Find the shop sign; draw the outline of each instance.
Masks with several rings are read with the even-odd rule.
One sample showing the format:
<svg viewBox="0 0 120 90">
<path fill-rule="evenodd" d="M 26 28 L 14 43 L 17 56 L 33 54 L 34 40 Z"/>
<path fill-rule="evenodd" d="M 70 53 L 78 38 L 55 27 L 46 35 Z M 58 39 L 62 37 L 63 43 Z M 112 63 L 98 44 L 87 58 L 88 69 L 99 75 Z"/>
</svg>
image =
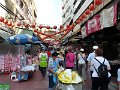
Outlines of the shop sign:
<svg viewBox="0 0 120 90">
<path fill-rule="evenodd" d="M 100 18 L 100 14 L 98 14 L 94 16 L 93 19 L 89 20 L 88 21 L 86 24 L 86 31 L 87 35 L 88 35 L 95 32 L 100 30 L 101 29 Z"/>
<path fill-rule="evenodd" d="M 113 6 L 107 9 L 105 9 L 100 13 L 101 17 L 100 16 L 101 27 L 102 29 L 106 27 L 109 27 L 114 26 L 115 22 L 116 24 L 116 5 Z"/>
<path fill-rule="evenodd" d="M 82 38 L 85 38 L 87 35 L 86 31 L 86 27 L 84 26 L 81 30 Z"/>
</svg>

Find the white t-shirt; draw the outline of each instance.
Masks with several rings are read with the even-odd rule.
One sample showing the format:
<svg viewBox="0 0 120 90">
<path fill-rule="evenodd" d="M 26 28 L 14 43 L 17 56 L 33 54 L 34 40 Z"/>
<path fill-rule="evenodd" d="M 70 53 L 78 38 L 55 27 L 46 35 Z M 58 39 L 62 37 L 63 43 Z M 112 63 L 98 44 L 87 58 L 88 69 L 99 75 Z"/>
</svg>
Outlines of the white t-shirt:
<svg viewBox="0 0 120 90">
<path fill-rule="evenodd" d="M 87 60 L 87 61 L 91 63 L 91 62 L 93 59 L 94 57 L 95 59 L 95 52 L 93 52 L 89 54 Z M 91 64 L 90 67 L 90 71 L 93 71 L 93 68 Z"/>
<path fill-rule="evenodd" d="M 120 81 L 120 67 L 117 72 L 117 81 Z"/>
<path fill-rule="evenodd" d="M 47 60 L 48 58 L 48 57 L 47 53 L 42 53 L 42 51 L 39 55 L 39 60 L 42 56 L 46 56 Z"/>
<path fill-rule="evenodd" d="M 91 65 L 94 66 L 95 68 L 93 68 L 93 73 L 92 73 L 92 77 L 99 77 L 96 71 L 95 68 L 98 70 L 99 65 L 100 66 L 100 63 L 98 61 L 100 61 L 102 64 L 104 60 L 104 58 L 99 56 L 99 57 L 97 56 L 97 57 L 95 57 L 97 60 L 96 60 L 93 58 L 93 60 L 91 61 Z M 105 65 L 107 65 L 108 68 L 110 68 L 110 65 L 109 62 L 105 59 L 105 62 L 104 63 Z M 108 73 L 108 77 L 110 77 L 111 75 L 110 73 Z M 97 60 L 99 60 L 97 61 Z"/>
</svg>

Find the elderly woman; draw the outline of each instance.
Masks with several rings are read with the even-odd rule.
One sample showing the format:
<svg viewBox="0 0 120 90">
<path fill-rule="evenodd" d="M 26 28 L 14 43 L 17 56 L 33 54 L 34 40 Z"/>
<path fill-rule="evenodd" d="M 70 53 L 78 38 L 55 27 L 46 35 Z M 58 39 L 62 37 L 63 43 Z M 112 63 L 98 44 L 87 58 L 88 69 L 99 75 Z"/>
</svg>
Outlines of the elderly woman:
<svg viewBox="0 0 120 90">
<path fill-rule="evenodd" d="M 92 89 L 95 90 L 99 90 L 100 87 L 100 90 L 108 90 L 108 86 L 110 82 L 111 78 L 111 73 L 110 75 L 109 71 L 111 68 L 110 69 L 110 65 L 108 61 L 108 60 L 103 57 L 103 51 L 100 49 L 96 49 L 95 52 L 95 58 L 93 58 L 93 61 L 92 59 L 91 64 L 94 68 L 93 67 L 92 80 Z M 107 72 L 107 76 L 106 77 L 102 77 L 100 76 L 100 72 L 98 68 L 100 68 L 101 63 L 102 65 L 106 65 Z"/>
</svg>

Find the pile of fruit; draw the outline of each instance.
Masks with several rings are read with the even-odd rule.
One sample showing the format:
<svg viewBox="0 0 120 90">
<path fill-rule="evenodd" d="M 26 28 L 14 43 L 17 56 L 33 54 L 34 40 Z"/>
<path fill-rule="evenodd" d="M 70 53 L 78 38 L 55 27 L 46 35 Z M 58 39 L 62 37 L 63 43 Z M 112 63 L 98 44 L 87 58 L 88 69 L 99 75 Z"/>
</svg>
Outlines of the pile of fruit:
<svg viewBox="0 0 120 90">
<path fill-rule="evenodd" d="M 75 83 L 73 84 L 77 84 L 83 81 L 81 77 L 80 77 L 76 71 L 73 71 L 69 69 L 65 69 L 67 70 L 62 71 L 58 76 L 59 81 L 63 83 L 70 84 Z"/>
</svg>

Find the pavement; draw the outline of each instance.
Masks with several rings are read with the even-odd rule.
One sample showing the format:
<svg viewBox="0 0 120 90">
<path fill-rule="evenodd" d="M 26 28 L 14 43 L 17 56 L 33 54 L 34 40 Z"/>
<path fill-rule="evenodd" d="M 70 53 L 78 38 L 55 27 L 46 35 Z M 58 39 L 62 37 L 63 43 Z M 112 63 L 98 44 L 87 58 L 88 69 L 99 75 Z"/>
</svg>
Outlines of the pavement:
<svg viewBox="0 0 120 90">
<path fill-rule="evenodd" d="M 36 72 L 35 72 L 32 78 L 27 81 L 25 81 L 20 83 L 18 82 L 14 82 L 10 80 L 9 75 L 0 75 L 0 83 L 8 83 L 10 86 L 10 90 L 48 90 L 48 78 L 46 77 L 47 78 L 43 80 L 41 77 L 40 72 L 38 71 Z M 116 77 L 112 77 L 112 79 L 109 85 L 109 90 L 118 90 L 118 86 L 117 82 Z M 83 84 L 83 90 L 91 90 L 91 83 L 90 76 L 91 75 L 87 74 L 87 79 Z"/>
</svg>

